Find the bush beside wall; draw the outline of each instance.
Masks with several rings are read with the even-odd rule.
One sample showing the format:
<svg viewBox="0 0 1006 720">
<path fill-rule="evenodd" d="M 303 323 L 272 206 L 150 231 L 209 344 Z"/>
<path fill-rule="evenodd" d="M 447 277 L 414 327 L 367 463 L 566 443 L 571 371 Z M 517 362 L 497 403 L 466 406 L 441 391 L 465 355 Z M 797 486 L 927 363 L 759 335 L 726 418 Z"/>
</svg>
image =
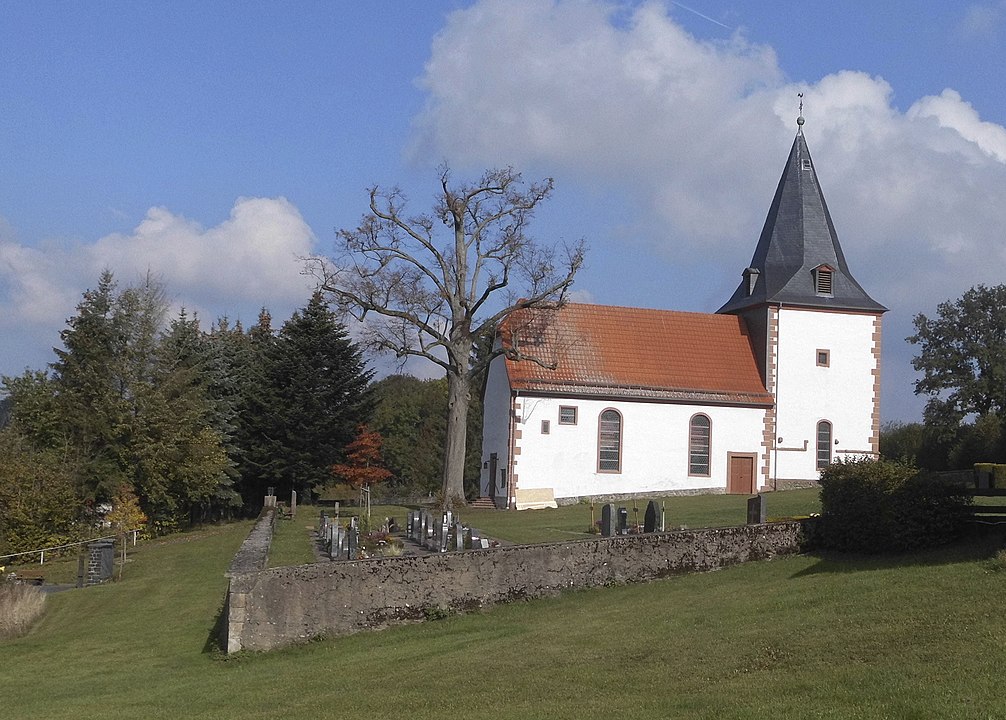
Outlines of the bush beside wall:
<svg viewBox="0 0 1006 720">
<path fill-rule="evenodd" d="M 854 460 L 830 465 L 822 471 L 820 483 L 822 511 L 817 544 L 822 547 L 845 551 L 869 553 L 893 552 L 945 544 L 960 536 L 967 524 L 971 499 L 961 487 L 949 484 L 933 475 L 920 472 L 911 465 L 884 460 Z"/>
</svg>

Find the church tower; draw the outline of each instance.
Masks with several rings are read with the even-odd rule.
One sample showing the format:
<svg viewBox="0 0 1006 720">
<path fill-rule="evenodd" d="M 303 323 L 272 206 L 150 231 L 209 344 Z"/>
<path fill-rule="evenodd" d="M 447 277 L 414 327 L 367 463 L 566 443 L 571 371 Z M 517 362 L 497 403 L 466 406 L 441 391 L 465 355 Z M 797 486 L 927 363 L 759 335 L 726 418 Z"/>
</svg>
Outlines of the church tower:
<svg viewBox="0 0 1006 720">
<path fill-rule="evenodd" d="M 881 317 L 887 309 L 872 299 L 852 276 L 827 207 L 803 132 L 803 116 L 797 119 L 799 128 L 749 267 L 744 270 L 739 287 L 718 312 L 742 316 L 748 326 L 765 385 L 776 401 L 765 416 L 760 469 L 762 489 L 780 489 L 818 479 L 821 468 L 838 459 L 877 455 L 879 450 Z"/>
</svg>

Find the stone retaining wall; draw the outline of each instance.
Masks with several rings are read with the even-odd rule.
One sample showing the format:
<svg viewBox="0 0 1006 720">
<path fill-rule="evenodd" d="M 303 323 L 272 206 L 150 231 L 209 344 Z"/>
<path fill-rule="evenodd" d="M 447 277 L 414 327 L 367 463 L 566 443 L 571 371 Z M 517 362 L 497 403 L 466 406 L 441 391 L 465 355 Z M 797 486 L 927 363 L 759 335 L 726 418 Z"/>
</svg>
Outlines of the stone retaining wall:
<svg viewBox="0 0 1006 720">
<path fill-rule="evenodd" d="M 462 612 L 504 602 L 555 595 L 564 589 L 593 587 L 645 581 L 691 571 L 707 571 L 734 564 L 799 552 L 802 535 L 801 523 L 787 522 L 724 528 L 646 534 L 416 556 L 313 564 L 231 574 L 227 600 L 224 646 L 228 653 L 243 650 L 267 650 L 320 635 L 336 636 L 451 612 Z"/>
</svg>

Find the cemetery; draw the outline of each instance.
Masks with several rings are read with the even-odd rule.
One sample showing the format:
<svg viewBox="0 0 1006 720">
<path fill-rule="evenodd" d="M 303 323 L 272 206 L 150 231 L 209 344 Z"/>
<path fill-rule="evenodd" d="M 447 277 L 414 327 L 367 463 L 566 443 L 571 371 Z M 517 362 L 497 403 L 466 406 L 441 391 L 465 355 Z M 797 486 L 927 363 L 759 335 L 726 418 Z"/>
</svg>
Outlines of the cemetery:
<svg viewBox="0 0 1006 720">
<path fill-rule="evenodd" d="M 317 528 L 319 563 L 266 569 L 261 541 L 275 520 L 274 508 L 267 508 L 231 566 L 220 646 L 230 653 L 245 650 L 267 650 L 319 636 L 335 636 L 483 608 L 501 603 L 553 596 L 564 590 L 643 582 L 687 572 L 712 570 L 744 562 L 798 553 L 805 533 L 801 521 L 765 523 L 765 496 L 757 495 L 748 502 L 748 524 L 731 527 L 665 531 L 662 503 L 648 502 L 642 524 L 628 524 L 629 509 L 608 503 L 601 507 L 599 535 L 581 540 L 521 545 L 505 544 L 487 537 L 453 513 L 421 509 L 409 511 L 401 526 L 392 518 L 385 518 L 381 535 L 402 536 L 403 548 L 390 557 L 363 551 L 360 520 L 355 515 L 343 523 L 338 514 L 321 513 Z"/>
</svg>

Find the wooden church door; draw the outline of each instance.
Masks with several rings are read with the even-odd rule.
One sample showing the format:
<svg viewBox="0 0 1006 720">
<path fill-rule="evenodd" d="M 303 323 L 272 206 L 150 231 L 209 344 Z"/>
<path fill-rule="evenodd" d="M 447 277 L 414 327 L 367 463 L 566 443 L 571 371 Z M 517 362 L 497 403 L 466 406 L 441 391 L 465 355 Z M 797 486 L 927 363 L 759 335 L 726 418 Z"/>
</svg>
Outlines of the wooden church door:
<svg viewBox="0 0 1006 720">
<path fill-rule="evenodd" d="M 755 456 L 747 454 L 734 454 L 729 454 L 727 492 L 733 494 L 755 494 Z"/>
</svg>

